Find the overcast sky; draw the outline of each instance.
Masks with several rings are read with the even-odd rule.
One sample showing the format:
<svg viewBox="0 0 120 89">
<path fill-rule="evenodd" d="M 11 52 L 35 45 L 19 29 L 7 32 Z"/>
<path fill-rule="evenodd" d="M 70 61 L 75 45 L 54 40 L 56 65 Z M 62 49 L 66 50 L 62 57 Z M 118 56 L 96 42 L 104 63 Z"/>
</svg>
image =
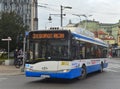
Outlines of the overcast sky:
<svg viewBox="0 0 120 89">
<path fill-rule="evenodd" d="M 38 7 L 38 9 L 39 29 L 42 29 L 46 27 L 44 26 L 48 27 L 53 26 L 60 26 L 60 16 L 54 15 L 50 16 L 52 17 L 52 23 L 49 23 L 48 18 L 50 13 L 51 14 L 60 14 L 60 5 L 65 6 L 69 6 L 73 8 L 71 9 L 64 9 L 63 12 L 67 15 L 65 16 L 64 16 L 63 20 L 63 24 L 64 26 L 69 23 L 70 18 L 73 23 L 78 23 L 80 20 L 80 18 L 76 16 L 71 15 L 74 14 L 86 14 L 87 16 L 89 15 L 93 15 L 87 19 L 91 20 L 95 19 L 95 21 L 99 21 L 101 23 L 117 23 L 119 21 L 120 17 L 120 0 L 38 0 L 38 4 L 42 6 L 45 6 L 43 7 Z M 83 17 L 81 17 L 81 20 L 85 20 L 85 18 Z"/>
</svg>

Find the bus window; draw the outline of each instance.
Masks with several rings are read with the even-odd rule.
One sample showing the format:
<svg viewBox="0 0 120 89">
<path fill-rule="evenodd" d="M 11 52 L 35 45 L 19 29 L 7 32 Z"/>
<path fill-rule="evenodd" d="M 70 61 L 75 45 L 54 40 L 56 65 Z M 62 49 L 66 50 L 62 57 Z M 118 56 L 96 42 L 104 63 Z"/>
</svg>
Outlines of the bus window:
<svg viewBox="0 0 120 89">
<path fill-rule="evenodd" d="M 63 56 L 67 56 L 68 54 L 68 46 L 63 46 L 59 49 L 62 50 L 60 52 Z"/>
<path fill-rule="evenodd" d="M 85 57 L 85 43 L 81 41 L 80 40 L 80 45 L 79 43 L 80 49 L 79 47 L 80 55 L 80 59 L 84 59 Z"/>
<path fill-rule="evenodd" d="M 86 43 L 85 48 L 85 57 L 86 59 L 90 59 L 91 57 L 91 47 L 92 47 L 90 43 Z"/>
</svg>

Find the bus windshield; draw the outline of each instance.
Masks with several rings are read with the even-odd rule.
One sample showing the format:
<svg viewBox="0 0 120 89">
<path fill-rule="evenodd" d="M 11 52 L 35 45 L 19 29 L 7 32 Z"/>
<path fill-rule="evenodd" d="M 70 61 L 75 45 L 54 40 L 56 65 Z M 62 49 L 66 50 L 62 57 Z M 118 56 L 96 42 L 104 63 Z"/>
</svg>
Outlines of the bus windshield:
<svg viewBox="0 0 120 89">
<path fill-rule="evenodd" d="M 45 39 L 47 40 L 43 39 L 45 40 L 33 41 L 31 41 L 29 45 L 30 46 L 29 49 L 29 56 L 28 60 L 29 58 L 31 62 L 32 60 L 35 61 L 45 61 L 50 60 L 48 61 L 53 60 L 51 61 L 56 60 L 54 61 L 61 60 L 67 60 L 68 58 L 68 51 L 69 53 L 68 48 L 68 40 L 62 40 L 64 39 L 59 40 L 61 39 L 57 40 L 51 40 Z"/>
</svg>

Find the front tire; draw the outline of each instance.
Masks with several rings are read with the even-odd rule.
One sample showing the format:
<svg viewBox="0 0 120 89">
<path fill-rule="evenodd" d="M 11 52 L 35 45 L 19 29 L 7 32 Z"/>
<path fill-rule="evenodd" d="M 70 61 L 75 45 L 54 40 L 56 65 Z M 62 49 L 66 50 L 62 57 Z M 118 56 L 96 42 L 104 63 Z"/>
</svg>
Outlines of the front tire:
<svg viewBox="0 0 120 89">
<path fill-rule="evenodd" d="M 78 79 L 83 79 L 81 80 L 86 79 L 87 76 L 86 67 L 84 64 L 81 69 L 81 76 L 78 77 Z"/>
</svg>

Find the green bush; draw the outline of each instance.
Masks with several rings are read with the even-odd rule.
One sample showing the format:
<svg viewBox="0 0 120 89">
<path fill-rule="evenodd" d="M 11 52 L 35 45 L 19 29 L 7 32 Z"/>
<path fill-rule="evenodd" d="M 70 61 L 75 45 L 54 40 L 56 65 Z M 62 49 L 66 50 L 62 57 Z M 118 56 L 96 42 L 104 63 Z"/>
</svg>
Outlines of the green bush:
<svg viewBox="0 0 120 89">
<path fill-rule="evenodd" d="M 0 55 L 0 59 L 7 59 L 8 57 L 7 53 L 4 53 Z"/>
</svg>

